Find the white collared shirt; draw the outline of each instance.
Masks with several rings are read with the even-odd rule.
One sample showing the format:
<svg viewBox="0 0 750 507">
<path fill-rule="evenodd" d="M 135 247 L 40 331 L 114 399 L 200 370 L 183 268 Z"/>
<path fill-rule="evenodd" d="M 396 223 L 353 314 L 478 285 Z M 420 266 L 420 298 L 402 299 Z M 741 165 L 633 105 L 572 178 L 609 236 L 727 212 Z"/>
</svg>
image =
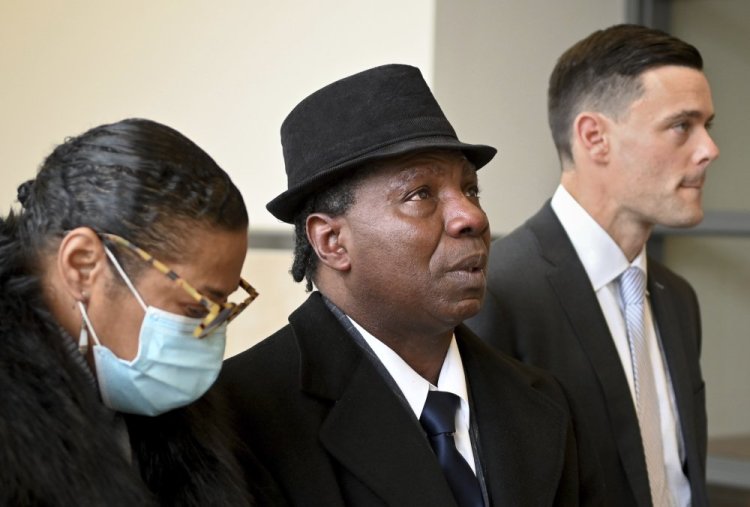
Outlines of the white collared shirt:
<svg viewBox="0 0 750 507">
<path fill-rule="evenodd" d="M 434 386 L 415 371 L 393 350 L 363 328 L 351 318 L 347 316 L 362 336 L 399 387 L 418 420 L 423 410 L 429 390 L 439 390 L 453 393 L 460 398 L 460 406 L 456 414 L 456 430 L 454 437 L 457 449 L 471 467 L 476 475 L 476 470 L 469 432 L 470 416 L 467 389 L 463 365 L 455 338 L 452 339 L 438 378 L 438 385 Z"/>
<path fill-rule="evenodd" d="M 572 243 L 595 292 L 620 358 L 635 405 L 635 390 L 633 378 L 633 369 L 624 316 L 624 303 L 619 293 L 618 278 L 629 266 L 639 267 L 647 276 L 647 267 L 645 246 L 631 264 L 611 237 L 570 194 L 561 184 L 551 200 L 551 205 Z M 682 435 L 673 391 L 653 319 L 650 303 L 644 306 L 644 324 L 659 402 L 662 438 L 668 483 L 674 505 L 689 506 L 691 498 L 690 484 L 683 471 L 684 452 Z"/>
</svg>

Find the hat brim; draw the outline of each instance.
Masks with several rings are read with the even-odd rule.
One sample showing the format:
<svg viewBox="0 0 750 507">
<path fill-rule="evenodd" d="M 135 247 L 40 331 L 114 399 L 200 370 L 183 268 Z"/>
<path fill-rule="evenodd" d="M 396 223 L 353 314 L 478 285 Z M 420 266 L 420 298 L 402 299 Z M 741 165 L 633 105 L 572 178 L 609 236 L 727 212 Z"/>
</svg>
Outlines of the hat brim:
<svg viewBox="0 0 750 507">
<path fill-rule="evenodd" d="M 413 152 L 436 149 L 450 149 L 462 151 L 467 159 L 474 164 L 477 170 L 484 166 L 493 159 L 497 152 L 496 148 L 486 145 L 477 145 L 463 143 L 452 137 L 442 136 L 406 140 L 381 147 L 347 160 L 318 173 L 280 194 L 266 205 L 267 210 L 278 219 L 287 223 L 293 223 L 296 215 L 308 197 L 326 186 L 332 181 L 340 177 L 344 171 L 381 159 L 403 155 Z"/>
</svg>

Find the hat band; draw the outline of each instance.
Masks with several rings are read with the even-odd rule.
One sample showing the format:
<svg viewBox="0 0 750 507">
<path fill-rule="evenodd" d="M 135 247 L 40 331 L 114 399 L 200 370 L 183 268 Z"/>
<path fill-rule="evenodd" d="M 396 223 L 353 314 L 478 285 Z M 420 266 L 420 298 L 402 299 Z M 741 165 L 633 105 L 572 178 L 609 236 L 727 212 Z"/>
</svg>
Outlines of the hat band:
<svg viewBox="0 0 750 507">
<path fill-rule="evenodd" d="M 421 117 L 397 121 L 375 127 L 365 133 L 325 146 L 315 145 L 314 157 L 309 157 L 310 152 L 304 151 L 298 154 L 302 156 L 309 155 L 305 160 L 288 161 L 293 156 L 285 151 L 285 159 L 288 167 L 295 167 L 294 173 L 306 174 L 321 168 L 333 169 L 343 164 L 349 164 L 351 160 L 359 158 L 368 153 L 380 150 L 387 146 L 394 145 L 414 139 L 436 137 L 447 137 L 457 141 L 456 133 L 443 118 L 433 117 Z M 295 174 L 288 174 L 288 184 L 297 179 Z M 296 140 L 292 139 L 290 145 L 296 145 Z M 300 132 L 300 136 L 306 135 Z"/>
</svg>

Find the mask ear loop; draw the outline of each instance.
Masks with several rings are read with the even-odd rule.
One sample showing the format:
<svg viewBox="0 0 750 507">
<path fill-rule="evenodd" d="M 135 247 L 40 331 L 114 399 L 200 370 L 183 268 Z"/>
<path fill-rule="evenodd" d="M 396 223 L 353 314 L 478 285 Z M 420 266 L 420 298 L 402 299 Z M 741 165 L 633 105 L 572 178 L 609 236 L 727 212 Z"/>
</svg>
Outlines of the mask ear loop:
<svg viewBox="0 0 750 507">
<path fill-rule="evenodd" d="M 95 331 L 87 314 L 84 303 L 82 301 L 78 301 L 77 303 L 84 322 L 82 324 L 78 347 L 80 352 L 85 355 L 87 353 L 89 345 L 88 340 L 88 332 L 90 331 L 94 340 L 97 345 L 102 345 Z"/>
<path fill-rule="evenodd" d="M 145 312 L 147 311 L 147 306 L 143 299 L 136 289 L 116 258 L 108 248 L 105 245 L 104 248 L 106 254 L 112 262 L 123 280 L 126 284 Z"/>
<path fill-rule="evenodd" d="M 87 326 L 84 320 L 82 323 L 80 332 L 79 336 L 78 349 L 81 354 L 85 356 L 89 349 L 89 344 Z M 82 306 L 81 302 L 77 303 Z"/>
<path fill-rule="evenodd" d="M 88 329 L 84 320 L 82 320 L 81 327 L 79 335 L 78 350 L 82 355 L 86 355 L 89 349 Z M 85 291 L 81 291 L 81 299 L 76 301 L 79 306 L 79 310 L 84 307 L 85 307 L 85 303 L 88 299 L 88 295 Z"/>
</svg>

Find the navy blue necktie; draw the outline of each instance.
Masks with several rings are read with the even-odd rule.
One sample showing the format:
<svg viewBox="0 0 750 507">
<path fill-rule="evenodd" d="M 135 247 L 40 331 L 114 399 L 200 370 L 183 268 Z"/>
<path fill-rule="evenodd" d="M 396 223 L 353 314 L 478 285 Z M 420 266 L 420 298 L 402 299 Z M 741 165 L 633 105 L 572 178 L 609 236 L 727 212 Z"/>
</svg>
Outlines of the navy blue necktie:
<svg viewBox="0 0 750 507">
<path fill-rule="evenodd" d="M 453 436 L 455 429 L 455 416 L 460 404 L 460 398 L 453 393 L 438 391 L 429 391 L 426 402 L 421 415 L 420 421 L 428 436 L 430 443 L 457 502 L 460 507 L 483 507 L 484 503 L 478 479 L 467 462 L 457 450 Z"/>
</svg>

